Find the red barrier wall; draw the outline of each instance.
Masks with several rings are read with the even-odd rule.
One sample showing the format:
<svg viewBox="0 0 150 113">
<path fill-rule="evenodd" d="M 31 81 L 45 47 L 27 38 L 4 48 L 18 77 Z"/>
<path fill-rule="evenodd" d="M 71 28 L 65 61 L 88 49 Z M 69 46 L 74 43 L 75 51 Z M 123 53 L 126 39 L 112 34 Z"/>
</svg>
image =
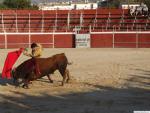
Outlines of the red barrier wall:
<svg viewBox="0 0 150 113">
<path fill-rule="evenodd" d="M 113 40 L 112 35 L 113 34 L 92 34 L 91 37 L 91 47 L 94 48 L 112 48 L 113 47 L 112 42 L 112 38 Z"/>
<path fill-rule="evenodd" d="M 5 39 L 4 35 L 0 35 L 0 48 L 5 48 Z"/>
<path fill-rule="evenodd" d="M 36 42 L 42 44 L 43 47 L 46 48 L 53 48 L 53 43 L 55 48 L 70 48 L 74 47 L 74 35 L 70 34 L 69 35 L 67 34 L 55 34 L 54 37 L 54 43 L 53 42 L 53 35 L 51 34 L 37 34 L 39 35 L 31 34 L 33 35 L 28 36 L 30 35 L 9 35 L 5 36 L 7 37 L 7 48 L 14 48 L 27 47 L 31 46 L 29 45 L 29 41 L 31 43 Z M 4 35 L 0 35 L 0 48 L 5 48 L 5 37 Z"/>
<path fill-rule="evenodd" d="M 136 46 L 136 34 L 115 34 L 114 37 L 114 47 L 117 48 L 135 48 Z"/>
<path fill-rule="evenodd" d="M 25 47 L 29 47 L 29 41 L 30 43 L 34 42 L 41 43 L 44 48 L 53 48 L 53 43 L 55 48 L 71 48 L 75 47 L 75 38 L 74 34 L 53 34 L 55 35 L 49 34 L 30 34 L 32 35 L 24 34 L 23 35 L 17 34 L 8 34 L 6 35 L 7 41 L 7 48 L 16 48 Z M 111 34 L 103 34 L 99 33 L 101 34 L 91 34 L 91 48 L 113 48 L 111 47 L 118 48 L 150 48 L 150 33 L 143 33 L 139 34 L 131 33 L 125 34 L 127 33 L 122 33 L 118 34 L 118 33 L 113 35 L 113 33 Z M 5 35 L 3 34 L 4 35 L 0 35 L 0 48 L 5 48 Z M 53 42 L 53 37 L 54 39 L 54 43 Z"/>
<path fill-rule="evenodd" d="M 43 47 L 50 48 L 48 47 L 52 48 L 53 46 L 53 40 L 52 35 L 46 34 L 48 35 L 44 35 L 40 34 L 42 35 L 31 35 L 31 43 L 35 42 L 40 43 L 41 43 Z M 45 43 L 45 44 L 44 45 L 44 43 Z M 50 43 L 51 43 L 51 44 L 50 45 Z"/>
<path fill-rule="evenodd" d="M 138 47 L 141 48 L 150 48 L 150 34 L 139 34 L 138 37 Z"/>
<path fill-rule="evenodd" d="M 15 48 L 24 47 L 28 47 L 29 46 L 28 41 L 29 43 L 28 36 L 29 35 L 7 35 L 7 43 L 9 43 L 7 47 L 10 48 Z"/>
<path fill-rule="evenodd" d="M 91 37 L 91 47 L 94 48 L 108 48 L 112 47 L 117 48 L 150 48 L 150 32 L 149 34 L 141 33 L 143 34 L 129 33 L 128 34 L 126 33 L 114 34 L 114 43 L 113 40 L 113 33 L 111 34 L 92 34 Z"/>
<path fill-rule="evenodd" d="M 1 21 L 2 19 L 3 17 L 4 23 L 4 29 L 2 22 L 1 22 L 0 26 L 1 26 L 0 32 L 3 33 L 5 28 L 6 33 L 10 33 L 15 32 L 13 33 L 25 32 L 26 34 L 21 35 L 19 34 L 10 34 L 5 37 L 5 35 L 0 35 L 0 48 L 5 48 L 5 38 L 7 38 L 8 48 L 29 47 L 29 43 L 36 42 L 40 43 L 45 47 L 53 47 L 53 37 L 55 41 L 54 46 L 56 48 L 71 48 L 75 46 L 74 38 L 74 34 L 65 34 L 66 31 L 74 32 L 75 25 L 76 26 L 80 26 L 80 22 L 81 12 L 83 15 L 83 29 L 80 30 L 79 33 L 89 33 L 89 27 L 96 26 L 100 28 L 93 29 L 92 32 L 97 31 L 97 33 L 95 34 L 91 34 L 91 47 L 94 48 L 113 48 L 111 47 L 120 48 L 133 48 L 137 47 L 142 48 L 150 48 L 150 33 L 142 33 L 137 35 L 135 31 L 134 35 L 133 33 L 122 33 L 118 34 L 118 33 L 113 35 L 113 31 L 114 29 L 109 29 L 107 30 L 103 29 L 107 22 L 108 18 L 108 17 L 113 18 L 111 21 L 110 25 L 116 25 L 116 29 L 116 30 L 120 31 L 122 31 L 118 26 L 120 26 L 120 22 L 122 18 L 123 13 L 124 15 L 124 20 L 125 24 L 127 23 L 131 23 L 131 25 L 136 24 L 137 26 L 140 25 L 142 29 L 142 27 L 139 23 L 142 21 L 143 25 L 149 24 L 148 18 L 144 17 L 144 19 L 141 15 L 140 19 L 134 22 L 128 14 L 128 10 L 116 9 L 108 9 L 98 8 L 100 9 L 82 10 L 55 10 L 51 11 L 27 10 L 0 10 L 0 13 L 4 15 L 1 17 Z M 52 34 L 32 34 L 36 32 L 39 33 L 43 32 L 48 33 L 53 32 L 55 24 L 56 17 L 58 18 L 57 23 L 56 29 L 54 38 Z M 72 18 L 69 25 L 70 25 L 70 29 L 68 29 L 68 14 L 69 13 L 71 18 Z M 111 31 L 112 33 L 110 34 L 101 34 L 103 33 L 98 34 L 98 32 L 106 32 Z M 97 19 L 97 23 L 92 23 L 95 22 L 95 14 Z M 31 36 L 30 37 L 27 33 L 31 31 Z M 18 19 L 16 25 L 16 18 Z M 130 27 L 130 25 L 128 26 L 123 26 L 126 27 Z M 143 28 L 145 31 L 145 25 Z M 136 30 L 138 29 L 132 29 L 134 30 L 132 31 Z M 63 33 L 61 34 L 56 34 L 58 33 Z"/>
<path fill-rule="evenodd" d="M 74 35 L 71 34 L 67 35 L 69 34 L 63 35 L 65 34 L 61 34 L 59 35 L 55 35 L 55 45 L 54 43 L 56 49 L 57 48 L 72 48 L 74 44 Z"/>
</svg>

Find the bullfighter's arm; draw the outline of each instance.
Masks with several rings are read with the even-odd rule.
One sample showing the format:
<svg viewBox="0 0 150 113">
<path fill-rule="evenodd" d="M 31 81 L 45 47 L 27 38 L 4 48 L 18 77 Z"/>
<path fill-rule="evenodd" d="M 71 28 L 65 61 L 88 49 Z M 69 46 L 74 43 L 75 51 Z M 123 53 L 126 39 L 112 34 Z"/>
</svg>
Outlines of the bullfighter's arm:
<svg viewBox="0 0 150 113">
<path fill-rule="evenodd" d="M 33 57 L 33 55 L 29 53 L 28 54 L 28 50 L 26 48 L 23 52 L 24 55 L 31 57 Z"/>
</svg>

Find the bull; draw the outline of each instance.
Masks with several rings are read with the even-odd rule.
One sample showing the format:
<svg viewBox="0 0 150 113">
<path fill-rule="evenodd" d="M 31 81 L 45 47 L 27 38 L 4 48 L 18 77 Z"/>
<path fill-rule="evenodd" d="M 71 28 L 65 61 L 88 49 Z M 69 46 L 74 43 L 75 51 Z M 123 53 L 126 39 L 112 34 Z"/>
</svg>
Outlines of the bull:
<svg viewBox="0 0 150 113">
<path fill-rule="evenodd" d="M 64 53 L 60 53 L 62 54 L 58 54 L 51 56 L 53 57 L 43 58 L 32 58 L 28 60 L 27 60 L 18 66 L 15 70 L 13 74 L 14 83 L 18 86 L 19 85 L 19 81 L 17 80 L 21 79 L 25 82 L 22 83 L 24 83 L 23 87 L 25 88 L 29 88 L 29 86 L 28 86 L 31 81 L 38 79 L 42 77 L 47 76 L 50 82 L 52 83 L 54 81 L 50 78 L 50 74 L 52 74 L 57 70 L 59 71 L 63 78 L 62 83 L 61 85 L 63 86 L 65 82 L 69 82 L 70 78 L 69 71 L 67 68 L 67 65 L 72 63 L 69 63 L 67 58 Z M 35 71 L 36 66 L 31 64 L 34 62 L 35 62 L 38 67 L 38 69 L 40 72 L 38 75 Z"/>
</svg>

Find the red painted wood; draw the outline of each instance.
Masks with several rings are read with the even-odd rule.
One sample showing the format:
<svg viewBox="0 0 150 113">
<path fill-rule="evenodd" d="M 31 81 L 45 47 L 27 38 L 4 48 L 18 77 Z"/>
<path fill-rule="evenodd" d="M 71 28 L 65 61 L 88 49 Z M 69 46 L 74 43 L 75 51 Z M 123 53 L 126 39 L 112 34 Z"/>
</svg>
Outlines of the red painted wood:
<svg viewBox="0 0 150 113">
<path fill-rule="evenodd" d="M 41 43 L 42 46 L 46 48 L 51 47 L 53 47 L 53 44 L 48 44 L 49 43 L 53 43 L 52 35 L 31 35 L 31 43 L 36 42 L 37 43 Z M 43 43 L 47 43 L 47 44 L 43 44 Z"/>
<path fill-rule="evenodd" d="M 25 47 L 29 47 L 28 41 L 29 43 L 29 38 L 28 37 L 30 36 L 26 35 L 7 35 L 7 45 L 8 43 L 7 47 L 10 48 L 16 48 Z M 27 43 L 25 44 L 22 43 Z"/>
<path fill-rule="evenodd" d="M 115 42 L 136 42 L 136 34 L 115 34 L 114 36 L 115 38 L 114 37 Z"/>
<path fill-rule="evenodd" d="M 1 10 L 1 14 L 2 13 L 5 15 L 11 14 L 9 15 L 15 14 L 15 11 L 17 10 Z"/>
<path fill-rule="evenodd" d="M 138 47 L 141 48 L 150 48 L 150 34 L 139 34 L 138 37 L 138 43 L 139 41 Z"/>
<path fill-rule="evenodd" d="M 100 8 L 97 10 L 98 14 L 110 14 L 108 13 L 113 14 L 121 14 L 119 15 L 123 14 L 123 11 L 125 15 L 126 14 L 128 13 L 128 10 L 119 9 L 111 8 L 110 9 L 106 8 Z"/>
<path fill-rule="evenodd" d="M 138 39 L 139 43 L 150 42 L 150 34 L 139 34 L 138 37 L 139 41 Z"/>
<path fill-rule="evenodd" d="M 73 40 L 74 40 L 72 33 L 70 36 L 70 34 L 68 35 L 69 34 L 63 35 L 65 34 L 61 34 L 59 35 L 55 35 L 55 48 L 72 48 L 74 44 Z"/>
<path fill-rule="evenodd" d="M 31 29 L 30 32 L 41 32 L 42 26 L 42 14 L 44 14 L 44 27 L 43 32 L 51 32 L 53 31 L 53 27 L 51 27 L 55 25 L 56 11 L 57 13 L 57 18 L 59 18 L 57 22 L 58 27 L 59 26 L 66 26 L 64 27 L 56 28 L 58 29 L 54 32 L 66 32 L 67 20 L 68 16 L 68 12 L 70 13 L 72 17 L 77 19 L 77 21 L 75 21 L 71 20 L 70 26 L 76 26 L 80 25 L 80 21 L 81 11 L 84 19 L 83 24 L 87 28 L 81 29 L 80 33 L 88 33 L 90 29 L 88 29 L 89 24 L 99 26 L 104 26 L 106 25 L 106 21 L 109 16 L 112 18 L 118 18 L 122 17 L 122 14 L 128 14 L 128 10 L 116 9 L 105 9 L 100 8 L 96 10 L 69 10 L 56 10 L 50 11 L 28 10 L 0 10 L 0 13 L 3 14 L 4 24 L 6 32 L 17 32 L 15 23 L 16 21 L 16 14 L 17 12 L 18 24 L 18 32 L 29 32 L 29 13 L 30 15 L 30 20 L 31 18 L 30 25 Z M 150 47 L 150 34 L 140 34 L 138 35 L 138 39 L 137 41 L 136 34 L 115 34 L 114 37 L 114 47 L 127 48 L 132 47 L 130 48 L 140 47 L 138 48 Z M 113 34 L 91 34 L 91 47 L 96 48 L 105 47 L 103 48 L 108 48 L 113 47 Z M 74 47 L 74 36 L 69 34 L 68 35 L 62 34 L 58 35 L 57 33 L 54 37 L 55 37 L 55 47 L 58 48 L 69 48 Z M 22 45 L 18 44 L 19 43 L 28 43 L 29 39 L 28 41 L 29 36 L 27 35 L 7 35 L 8 41 L 8 48 L 25 47 L 30 45 Z M 44 47 L 53 47 L 53 44 L 44 44 L 42 43 L 52 43 L 52 35 L 32 35 L 31 38 L 31 43 L 36 42 L 43 44 L 43 46 Z M 92 24 L 92 21 L 89 19 L 95 18 L 94 16 L 96 13 L 98 18 L 104 18 L 101 20 L 97 20 L 98 24 Z M 0 48 L 4 48 L 4 35 L 0 35 L 0 43 L 3 43 L 3 45 L 0 45 Z M 139 20 L 136 21 L 139 22 L 145 23 L 147 19 L 146 19 Z M 114 24 L 115 22 L 119 26 L 119 22 L 121 20 L 114 20 Z M 129 19 L 127 20 L 125 19 L 125 22 L 129 22 L 133 23 L 134 22 Z M 102 29 L 95 29 L 95 31 L 102 31 Z M 119 27 L 118 28 L 116 26 L 116 30 L 120 31 Z M 0 31 L 3 32 L 2 25 Z M 73 27 L 68 30 L 73 31 Z M 10 44 L 12 43 L 18 43 L 14 45 Z M 125 15 L 125 17 L 129 16 Z M 84 18 L 88 18 L 88 20 L 86 19 Z M 138 43 L 138 45 L 135 44 Z M 104 28 L 103 31 L 104 33 Z"/>
<path fill-rule="evenodd" d="M 115 43 L 114 46 L 116 48 L 136 48 L 136 44 L 134 43 Z"/>
<path fill-rule="evenodd" d="M 113 47 L 112 42 L 112 34 L 92 34 L 91 37 L 91 47 L 94 48 L 109 48 Z"/>
<path fill-rule="evenodd" d="M 146 43 L 139 43 L 138 46 L 138 48 L 150 48 L 150 44 Z"/>
<path fill-rule="evenodd" d="M 27 38 L 30 36 L 26 35 L 7 35 L 7 42 L 10 43 L 28 43 L 29 39 Z"/>
<path fill-rule="evenodd" d="M 29 45 L 27 44 L 20 44 L 12 45 L 8 44 L 7 47 L 8 48 L 23 48 L 21 47 L 26 48 L 27 47 L 28 49 Z"/>
<path fill-rule="evenodd" d="M 150 48 L 150 38 L 149 34 L 139 34 L 138 37 L 138 45 L 136 45 L 136 34 L 115 34 L 114 37 L 115 41 L 114 46 L 116 48 L 133 48 L 137 47 L 142 48 Z M 94 48 L 109 48 L 113 47 L 113 35 L 111 34 L 92 34 L 91 37 L 91 47 Z M 6 47 L 11 48 L 27 47 L 30 45 L 26 44 L 18 44 L 21 43 L 28 43 L 29 41 L 29 35 L 7 35 L 7 40 L 8 46 Z M 73 35 L 59 34 L 60 35 L 56 34 L 54 36 L 55 40 L 55 44 L 54 44 L 56 48 L 70 48 L 74 47 L 74 40 Z M 40 43 L 44 46 L 42 47 L 53 47 L 53 44 L 47 44 L 49 43 L 53 43 L 52 36 L 53 35 L 31 35 L 31 43 L 34 42 Z M 0 35 L 0 48 L 4 48 L 5 46 L 5 37 L 4 35 Z M 15 43 L 17 44 L 12 44 Z"/>
<path fill-rule="evenodd" d="M 114 37 L 114 47 L 117 48 L 135 48 L 136 46 L 136 34 L 115 34 Z"/>
<path fill-rule="evenodd" d="M 0 48 L 5 48 L 5 36 L 4 35 L 0 35 Z"/>
</svg>

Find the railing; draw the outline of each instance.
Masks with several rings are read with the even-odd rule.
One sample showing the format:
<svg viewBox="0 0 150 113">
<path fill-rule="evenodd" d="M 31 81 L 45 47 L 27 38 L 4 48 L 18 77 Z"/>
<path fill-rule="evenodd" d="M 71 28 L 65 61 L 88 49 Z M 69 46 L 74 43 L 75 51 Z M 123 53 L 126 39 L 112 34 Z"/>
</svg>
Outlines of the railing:
<svg viewBox="0 0 150 113">
<path fill-rule="evenodd" d="M 64 13 L 60 11 L 46 12 L 39 11 L 27 12 L 24 14 L 16 11 L 16 12 L 6 14 L 5 12 L 1 12 L 1 16 L 0 21 L 1 21 L 0 26 L 0 32 L 5 32 L 3 31 L 10 32 L 50 32 L 55 30 L 56 32 L 59 31 L 72 31 L 73 33 L 73 29 L 78 25 L 82 28 L 85 28 L 91 26 L 92 30 L 103 31 L 114 31 L 114 27 L 112 26 L 116 26 L 115 30 L 126 31 L 134 31 L 139 29 L 142 31 L 150 31 L 150 22 L 149 17 L 138 16 L 134 17 L 130 16 L 122 10 L 113 9 L 112 13 L 110 10 L 106 9 L 103 10 L 101 9 L 98 10 L 94 10 L 84 11 L 75 11 L 77 10 L 69 11 L 65 11 Z M 143 20 L 143 22 L 139 21 Z"/>
</svg>

